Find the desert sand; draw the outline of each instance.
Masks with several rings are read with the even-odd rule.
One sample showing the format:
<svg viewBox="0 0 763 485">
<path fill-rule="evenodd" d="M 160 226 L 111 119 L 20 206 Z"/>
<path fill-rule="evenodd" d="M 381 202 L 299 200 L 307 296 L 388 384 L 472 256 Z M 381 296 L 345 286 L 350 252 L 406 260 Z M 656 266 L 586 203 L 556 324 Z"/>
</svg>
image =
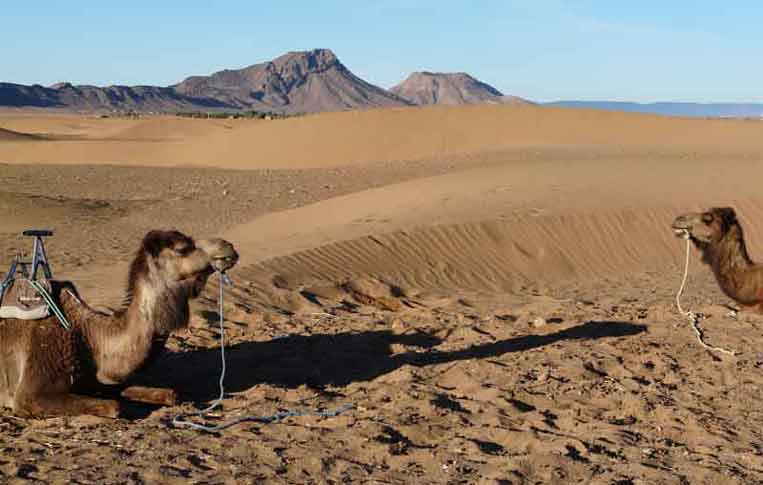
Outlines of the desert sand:
<svg viewBox="0 0 763 485">
<path fill-rule="evenodd" d="M 168 340 L 170 351 L 138 380 L 176 388 L 184 399 L 180 406 L 156 409 L 129 403 L 119 421 L 87 417 L 26 420 L 0 415 L 0 480 L 77 481 L 81 483 L 552 483 L 763 483 L 761 350 L 763 317 L 736 312 L 693 252 L 684 306 L 708 315 L 701 323 L 710 342 L 743 352 L 735 358 L 701 348 L 673 301 L 683 272 L 684 245 L 669 228 L 678 213 L 724 204 L 737 208 L 753 260 L 763 259 L 763 200 L 757 182 L 763 174 L 763 121 L 685 119 L 530 106 L 470 106 L 390 109 L 313 115 L 276 121 L 196 120 L 171 118 L 105 119 L 84 116 L 0 114 L 0 269 L 28 244 L 17 234 L 26 227 L 45 226 L 57 232 L 47 245 L 57 277 L 74 280 L 88 301 L 103 307 L 119 304 L 128 261 L 147 229 L 174 227 L 198 237 L 222 236 L 236 244 L 242 257 L 226 296 L 227 376 L 223 418 L 267 414 L 286 409 L 333 409 L 349 403 L 355 407 L 335 418 L 295 417 L 276 423 L 245 422 L 214 435 L 170 427 L 172 417 L 214 400 L 220 367 L 215 285 L 195 304 L 191 327 Z"/>
</svg>

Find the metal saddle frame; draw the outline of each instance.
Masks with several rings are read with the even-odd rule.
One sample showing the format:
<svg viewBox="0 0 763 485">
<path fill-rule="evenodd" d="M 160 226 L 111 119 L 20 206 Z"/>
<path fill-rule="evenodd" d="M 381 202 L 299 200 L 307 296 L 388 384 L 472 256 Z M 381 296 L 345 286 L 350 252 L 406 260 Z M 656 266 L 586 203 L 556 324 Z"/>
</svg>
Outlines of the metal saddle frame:
<svg viewBox="0 0 763 485">
<path fill-rule="evenodd" d="M 45 302 L 58 319 L 64 328 L 70 329 L 69 323 L 54 301 L 48 290 L 53 276 L 44 246 L 43 238 L 53 236 L 53 232 L 49 230 L 26 230 L 21 235 L 34 238 L 32 255 L 31 259 L 24 260 L 22 254 L 15 257 L 7 274 L 0 285 L 0 303 L 6 290 L 18 278 L 27 280 Z"/>
</svg>

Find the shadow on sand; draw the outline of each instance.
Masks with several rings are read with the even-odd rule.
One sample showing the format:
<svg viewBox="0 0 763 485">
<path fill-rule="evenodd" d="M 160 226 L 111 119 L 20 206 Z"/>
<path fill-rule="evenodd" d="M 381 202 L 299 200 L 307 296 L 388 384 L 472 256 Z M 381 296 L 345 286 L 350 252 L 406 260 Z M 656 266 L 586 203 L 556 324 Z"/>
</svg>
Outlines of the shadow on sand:
<svg viewBox="0 0 763 485">
<path fill-rule="evenodd" d="M 563 341 L 632 336 L 646 331 L 646 326 L 625 322 L 590 321 L 583 324 L 547 335 L 530 335 L 477 345 L 454 351 L 440 351 L 432 349 L 442 342 L 437 337 L 421 332 L 397 335 L 389 331 L 346 332 L 337 334 L 295 335 L 264 342 L 245 342 L 226 348 L 227 371 L 225 387 L 227 393 L 240 392 L 262 383 L 285 387 L 295 387 L 305 384 L 318 390 L 326 386 L 343 386 L 355 382 L 371 380 L 406 365 L 420 367 L 471 359 L 481 359 L 534 349 Z M 178 391 L 184 400 L 208 401 L 217 397 L 220 366 L 220 351 L 216 348 L 168 354 L 161 357 L 139 377 L 140 381 L 153 386 L 170 387 Z M 390 346 L 395 343 L 433 351 L 391 354 Z"/>
</svg>

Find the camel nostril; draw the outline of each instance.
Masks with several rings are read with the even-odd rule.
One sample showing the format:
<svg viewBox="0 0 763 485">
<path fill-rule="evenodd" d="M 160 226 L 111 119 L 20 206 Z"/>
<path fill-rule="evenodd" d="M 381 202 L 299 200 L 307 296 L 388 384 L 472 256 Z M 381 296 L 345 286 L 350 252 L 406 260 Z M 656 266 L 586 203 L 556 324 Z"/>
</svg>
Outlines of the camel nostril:
<svg viewBox="0 0 763 485">
<path fill-rule="evenodd" d="M 687 217 L 683 216 L 678 216 L 674 221 L 671 226 L 672 228 L 676 229 L 684 230 L 688 230 L 692 227 L 691 222 Z"/>
</svg>

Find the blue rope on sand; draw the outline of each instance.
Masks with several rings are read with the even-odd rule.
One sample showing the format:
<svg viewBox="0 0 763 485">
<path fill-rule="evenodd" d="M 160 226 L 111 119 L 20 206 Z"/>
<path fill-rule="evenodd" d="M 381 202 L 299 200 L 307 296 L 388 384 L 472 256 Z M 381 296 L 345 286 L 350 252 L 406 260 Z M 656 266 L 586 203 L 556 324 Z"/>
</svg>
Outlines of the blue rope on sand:
<svg viewBox="0 0 763 485">
<path fill-rule="evenodd" d="M 179 414 L 173 418 L 172 424 L 178 427 L 185 427 L 206 432 L 217 432 L 243 422 L 259 422 L 265 424 L 277 423 L 291 417 L 314 416 L 325 418 L 335 417 L 355 407 L 353 404 L 347 404 L 333 410 L 318 411 L 302 410 L 291 410 L 283 411 L 267 416 L 241 416 L 217 425 L 203 424 L 193 422 L 185 419 L 188 415 Z M 221 405 L 224 398 L 224 380 L 226 372 L 224 320 L 224 285 L 231 283 L 229 278 L 224 272 L 218 272 L 220 280 L 219 285 L 219 317 L 221 360 L 222 367 L 219 382 L 220 393 L 217 399 L 208 407 L 193 414 L 204 420 L 209 419 L 207 414 Z"/>
</svg>

